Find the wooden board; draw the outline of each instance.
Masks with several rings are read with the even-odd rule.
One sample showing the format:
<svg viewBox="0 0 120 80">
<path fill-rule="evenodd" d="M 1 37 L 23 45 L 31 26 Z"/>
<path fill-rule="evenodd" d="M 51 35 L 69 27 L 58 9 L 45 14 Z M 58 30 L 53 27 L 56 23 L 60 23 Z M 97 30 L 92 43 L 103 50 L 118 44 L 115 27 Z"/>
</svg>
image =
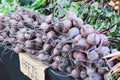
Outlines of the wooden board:
<svg viewBox="0 0 120 80">
<path fill-rule="evenodd" d="M 45 80 L 45 75 L 44 70 L 49 66 L 44 65 L 41 61 L 34 59 L 31 58 L 28 54 L 24 53 L 19 53 L 20 67 L 21 72 L 22 72 L 32 80 Z"/>
</svg>

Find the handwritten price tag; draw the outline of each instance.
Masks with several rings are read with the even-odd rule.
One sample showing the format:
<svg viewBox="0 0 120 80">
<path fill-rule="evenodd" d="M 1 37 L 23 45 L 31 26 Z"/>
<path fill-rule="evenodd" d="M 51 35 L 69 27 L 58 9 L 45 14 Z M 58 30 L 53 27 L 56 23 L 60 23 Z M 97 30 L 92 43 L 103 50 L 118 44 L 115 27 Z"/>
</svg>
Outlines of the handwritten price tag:
<svg viewBox="0 0 120 80">
<path fill-rule="evenodd" d="M 20 68 L 21 72 L 22 72 L 32 80 L 45 80 L 45 75 L 44 70 L 49 66 L 47 66 L 43 64 L 41 64 L 43 63 L 35 59 L 31 59 L 28 55 L 24 53 L 20 53 L 19 55 L 20 63 Z"/>
</svg>

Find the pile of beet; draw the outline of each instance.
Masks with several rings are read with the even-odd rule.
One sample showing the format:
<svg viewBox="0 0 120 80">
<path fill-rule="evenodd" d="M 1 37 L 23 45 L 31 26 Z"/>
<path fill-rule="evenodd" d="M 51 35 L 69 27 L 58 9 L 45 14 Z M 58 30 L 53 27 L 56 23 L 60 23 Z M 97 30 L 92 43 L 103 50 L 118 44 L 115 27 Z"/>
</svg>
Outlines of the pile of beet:
<svg viewBox="0 0 120 80">
<path fill-rule="evenodd" d="M 7 44 L 12 45 L 12 49 L 17 53 L 23 53 L 23 52 L 27 53 L 33 58 L 39 59 L 40 60 L 44 63 L 49 65 L 54 69 L 56 69 L 62 72 L 68 76 L 72 76 L 76 79 L 89 80 L 106 80 L 106 75 L 111 68 L 114 64 L 114 62 L 107 62 L 107 60 L 102 58 L 106 55 L 108 55 L 116 51 L 114 50 L 110 50 L 107 45 L 108 43 L 108 38 L 106 35 L 97 33 L 97 30 L 94 29 L 92 25 L 88 24 L 84 24 L 83 20 L 77 16 L 74 12 L 68 11 L 63 9 L 64 13 L 65 11 L 65 16 L 64 20 L 62 20 L 58 18 L 53 18 L 53 14 L 47 16 L 39 14 L 37 14 L 34 12 L 28 9 L 21 7 L 19 7 L 17 11 L 13 13 L 5 14 L 0 14 L 0 41 Z"/>
</svg>

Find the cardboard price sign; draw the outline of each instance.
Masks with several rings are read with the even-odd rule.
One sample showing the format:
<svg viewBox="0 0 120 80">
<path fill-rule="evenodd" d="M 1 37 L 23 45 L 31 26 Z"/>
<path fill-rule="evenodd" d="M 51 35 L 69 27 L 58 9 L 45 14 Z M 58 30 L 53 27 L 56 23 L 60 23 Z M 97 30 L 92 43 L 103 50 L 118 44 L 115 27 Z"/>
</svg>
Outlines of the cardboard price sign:
<svg viewBox="0 0 120 80">
<path fill-rule="evenodd" d="M 44 70 L 49 66 L 44 65 L 41 61 L 34 59 L 30 58 L 29 55 L 28 55 L 25 53 L 19 53 L 20 64 L 20 68 L 21 72 L 22 72 L 32 80 L 45 80 L 45 75 Z"/>
</svg>

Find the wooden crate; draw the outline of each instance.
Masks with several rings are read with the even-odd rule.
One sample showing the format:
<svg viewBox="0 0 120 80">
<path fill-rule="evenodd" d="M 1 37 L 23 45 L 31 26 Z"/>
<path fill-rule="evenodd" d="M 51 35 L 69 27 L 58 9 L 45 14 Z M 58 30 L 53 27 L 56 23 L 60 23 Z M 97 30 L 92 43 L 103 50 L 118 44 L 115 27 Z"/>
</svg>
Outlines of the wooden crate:
<svg viewBox="0 0 120 80">
<path fill-rule="evenodd" d="M 45 80 L 45 75 L 44 70 L 49 66 L 44 65 L 41 61 L 34 59 L 31 58 L 28 54 L 24 53 L 19 53 L 20 67 L 21 72 L 22 72 L 32 80 Z"/>
</svg>

